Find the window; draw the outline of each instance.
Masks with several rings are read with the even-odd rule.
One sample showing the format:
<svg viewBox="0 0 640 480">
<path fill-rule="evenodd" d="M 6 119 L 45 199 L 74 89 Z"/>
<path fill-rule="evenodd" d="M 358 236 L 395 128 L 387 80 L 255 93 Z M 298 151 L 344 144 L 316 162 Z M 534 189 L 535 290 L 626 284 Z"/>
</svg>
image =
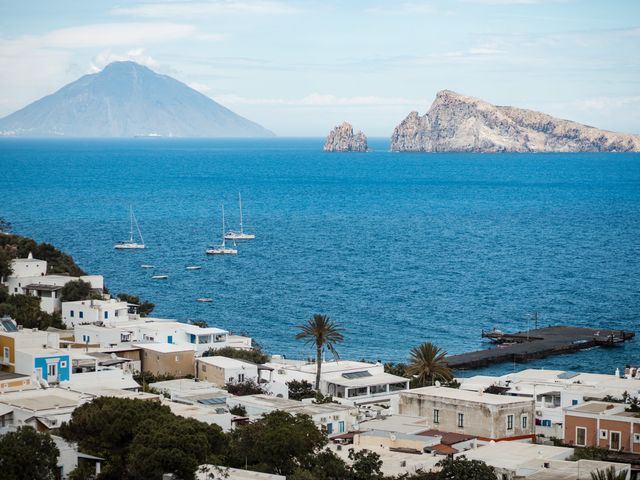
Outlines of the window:
<svg viewBox="0 0 640 480">
<path fill-rule="evenodd" d="M 457 416 L 457 424 L 458 428 L 463 428 L 464 426 L 464 414 L 462 413 L 458 413 Z"/>
<path fill-rule="evenodd" d="M 576 427 L 576 442 L 575 442 L 577 446 L 586 446 L 586 441 L 587 429 L 583 427 Z"/>
<path fill-rule="evenodd" d="M 55 364 L 48 364 L 47 367 L 47 373 L 49 377 L 55 377 L 57 372 L 57 365 Z"/>
<path fill-rule="evenodd" d="M 439 424 L 439 411 L 438 409 L 434 409 L 433 414 L 433 423 L 435 424 Z"/>
<path fill-rule="evenodd" d="M 108 319 L 109 317 L 109 313 L 110 312 L 106 311 L 104 313 L 104 319 Z"/>
<path fill-rule="evenodd" d="M 85 316 L 83 315 L 84 313 L 83 311 L 79 311 L 79 318 L 81 319 Z"/>
<path fill-rule="evenodd" d="M 603 439 L 607 439 L 608 437 L 608 430 L 602 429 L 600 431 L 600 438 Z"/>
<path fill-rule="evenodd" d="M 10 355 L 10 351 L 9 347 L 4 347 L 3 350 L 3 356 L 5 361 L 9 361 Z"/>
<path fill-rule="evenodd" d="M 240 382 L 240 383 L 245 381 L 245 374 L 243 373 L 239 374 L 238 375 L 238 382 Z"/>
<path fill-rule="evenodd" d="M 578 400 L 577 399 L 573 399 L 572 402 L 572 406 L 574 406 L 578 404 Z"/>
<path fill-rule="evenodd" d="M 633 436 L 633 442 L 636 443 L 640 443 L 640 433 L 634 433 Z"/>
<path fill-rule="evenodd" d="M 67 366 L 67 362 L 65 361 L 61 361 L 60 364 L 60 368 L 66 368 Z"/>
<path fill-rule="evenodd" d="M 619 451 L 621 447 L 621 433 L 612 431 L 610 433 L 610 450 L 612 450 Z"/>
<path fill-rule="evenodd" d="M 72 310 L 71 309 L 69 313 L 70 317 L 74 317 L 74 311 Z"/>
<path fill-rule="evenodd" d="M 508 415 L 507 418 L 507 430 L 509 431 L 513 430 L 514 426 L 514 416 L 512 415 Z"/>
<path fill-rule="evenodd" d="M 526 430 L 528 427 L 528 416 L 526 415 L 522 415 L 521 420 L 521 426 L 523 430 Z"/>
</svg>

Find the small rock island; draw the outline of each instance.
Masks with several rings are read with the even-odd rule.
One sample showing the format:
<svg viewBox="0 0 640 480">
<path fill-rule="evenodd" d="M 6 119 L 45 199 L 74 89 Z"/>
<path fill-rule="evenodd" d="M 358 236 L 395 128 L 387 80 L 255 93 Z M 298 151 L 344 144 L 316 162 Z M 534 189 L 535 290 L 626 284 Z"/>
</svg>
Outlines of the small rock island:
<svg viewBox="0 0 640 480">
<path fill-rule="evenodd" d="M 368 151 L 367 138 L 363 132 L 359 131 L 354 135 L 352 124 L 344 122 L 336 127 L 328 134 L 323 150 L 326 152 L 364 152 Z"/>
</svg>

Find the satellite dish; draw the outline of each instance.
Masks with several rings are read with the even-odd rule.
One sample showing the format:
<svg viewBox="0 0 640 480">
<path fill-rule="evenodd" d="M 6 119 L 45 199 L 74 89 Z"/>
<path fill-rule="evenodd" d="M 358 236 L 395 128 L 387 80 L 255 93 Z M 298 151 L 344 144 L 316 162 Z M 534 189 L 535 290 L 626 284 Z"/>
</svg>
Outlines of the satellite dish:
<svg viewBox="0 0 640 480">
<path fill-rule="evenodd" d="M 435 382 L 435 386 L 438 387 L 442 386 L 441 385 L 441 382 L 436 380 Z"/>
<path fill-rule="evenodd" d="M 396 441 L 397 438 L 395 434 L 393 433 L 391 433 L 390 436 L 390 440 L 392 441 Z"/>
</svg>

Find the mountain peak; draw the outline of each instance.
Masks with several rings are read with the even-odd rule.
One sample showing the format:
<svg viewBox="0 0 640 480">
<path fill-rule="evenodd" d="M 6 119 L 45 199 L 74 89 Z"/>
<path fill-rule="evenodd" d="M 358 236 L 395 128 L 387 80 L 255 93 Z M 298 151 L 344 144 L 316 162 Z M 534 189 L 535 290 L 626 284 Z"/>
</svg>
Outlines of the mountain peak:
<svg viewBox="0 0 640 480">
<path fill-rule="evenodd" d="M 197 91 L 169 76 L 158 74 L 146 66 L 130 61 L 117 61 L 109 64 L 100 72 L 82 78 L 0 120 L 0 136 L 31 136 L 102 137 L 164 136 L 171 137 L 258 137 L 273 136 L 272 132 L 238 115 Z"/>
<path fill-rule="evenodd" d="M 480 99 L 463 95 L 449 90 L 443 90 L 438 93 L 428 112 L 423 117 L 412 111 L 396 128 L 392 136 L 391 149 L 395 151 L 414 151 L 437 152 L 453 151 L 472 152 L 581 152 L 596 151 L 617 152 L 640 151 L 640 136 L 609 132 L 567 120 L 558 119 L 546 114 L 520 108 L 493 105 Z"/>
</svg>

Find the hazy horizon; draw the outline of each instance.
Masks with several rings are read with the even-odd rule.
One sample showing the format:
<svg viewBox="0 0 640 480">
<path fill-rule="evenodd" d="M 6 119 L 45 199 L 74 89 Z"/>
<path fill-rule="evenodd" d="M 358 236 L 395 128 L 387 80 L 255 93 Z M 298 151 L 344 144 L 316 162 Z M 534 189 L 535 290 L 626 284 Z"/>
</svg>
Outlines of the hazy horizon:
<svg viewBox="0 0 640 480">
<path fill-rule="evenodd" d="M 111 61 L 132 60 L 184 82 L 237 113 L 268 128 L 281 137 L 322 137 L 335 125 L 346 120 L 372 138 L 386 138 L 410 111 L 426 112 L 439 89 L 449 89 L 494 103 L 532 109 L 615 132 L 640 133 L 640 64 L 637 53 L 640 42 L 640 4 L 628 0 L 607 4 L 595 1 L 561 0 L 470 0 L 407 2 L 377 1 L 329 2 L 272 0 L 153 1 L 122 4 L 112 1 L 79 5 L 67 0 L 51 5 L 35 1 L 1 5 L 0 63 L 4 75 L 0 76 L 0 117 L 4 117 L 87 73 L 98 72 Z"/>
</svg>

